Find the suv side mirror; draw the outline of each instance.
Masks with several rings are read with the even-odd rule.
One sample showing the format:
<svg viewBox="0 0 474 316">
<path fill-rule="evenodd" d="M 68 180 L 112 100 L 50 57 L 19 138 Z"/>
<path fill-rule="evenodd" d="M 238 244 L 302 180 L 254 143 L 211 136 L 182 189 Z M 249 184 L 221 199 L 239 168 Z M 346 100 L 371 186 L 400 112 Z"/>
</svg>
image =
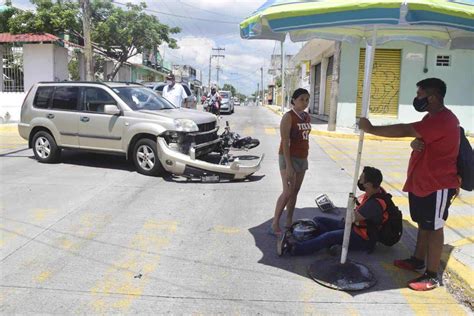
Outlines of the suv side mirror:
<svg viewBox="0 0 474 316">
<path fill-rule="evenodd" d="M 104 106 L 104 111 L 106 114 L 113 115 L 120 115 L 121 112 L 119 108 L 115 105 L 114 105 L 109 104 Z"/>
</svg>

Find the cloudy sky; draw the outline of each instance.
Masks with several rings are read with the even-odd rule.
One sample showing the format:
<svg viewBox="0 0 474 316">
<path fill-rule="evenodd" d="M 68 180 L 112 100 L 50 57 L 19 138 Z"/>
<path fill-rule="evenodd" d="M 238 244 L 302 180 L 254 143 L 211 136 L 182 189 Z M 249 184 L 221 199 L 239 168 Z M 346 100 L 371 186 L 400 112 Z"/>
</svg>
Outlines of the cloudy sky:
<svg viewBox="0 0 474 316">
<path fill-rule="evenodd" d="M 203 84 L 208 84 L 209 58 L 213 48 L 226 48 L 220 53 L 226 56 L 219 61 L 222 70 L 219 76 L 219 84 L 231 83 L 242 93 L 249 94 L 255 91 L 260 80 L 260 67 L 264 67 L 264 85 L 268 83 L 269 78 L 266 72 L 270 65 L 270 57 L 272 53 L 279 54 L 281 44 L 274 41 L 262 40 L 241 40 L 239 30 L 239 22 L 249 15 L 265 2 L 265 0 L 162 0 L 158 1 L 146 0 L 148 13 L 157 16 L 161 22 L 173 26 L 179 26 L 182 31 L 176 37 L 180 48 L 175 50 L 164 47 L 160 49 L 165 58 L 175 64 L 187 64 L 202 71 Z M 293 44 L 287 40 L 285 47 L 286 53 L 296 53 L 302 44 Z M 33 8 L 28 0 L 13 0 L 13 5 L 22 8 Z M 211 81 L 216 83 L 216 72 L 215 67 L 218 59 L 213 59 Z M 142 2 L 139 0 L 115 0 L 119 3 L 134 2 Z"/>
</svg>

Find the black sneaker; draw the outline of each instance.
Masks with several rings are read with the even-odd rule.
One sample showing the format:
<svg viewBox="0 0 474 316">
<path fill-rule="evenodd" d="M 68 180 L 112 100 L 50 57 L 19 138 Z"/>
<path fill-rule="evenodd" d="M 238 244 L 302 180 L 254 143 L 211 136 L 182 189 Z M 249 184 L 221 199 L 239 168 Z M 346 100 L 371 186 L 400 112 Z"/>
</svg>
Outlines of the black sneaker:
<svg viewBox="0 0 474 316">
<path fill-rule="evenodd" d="M 395 260 L 394 263 L 395 266 L 402 269 L 422 273 L 425 271 L 425 265 L 424 261 L 418 259 L 413 256 L 411 258 Z"/>
<path fill-rule="evenodd" d="M 431 290 L 440 286 L 440 283 L 437 275 L 435 274 L 430 274 L 425 272 L 423 275 L 408 282 L 408 287 L 416 291 L 426 291 Z"/>
<path fill-rule="evenodd" d="M 277 244 L 277 253 L 280 257 L 281 256 L 289 252 L 290 248 L 289 237 L 291 233 L 288 231 L 284 231 L 286 232 L 282 233 L 280 238 L 278 239 Z"/>
</svg>

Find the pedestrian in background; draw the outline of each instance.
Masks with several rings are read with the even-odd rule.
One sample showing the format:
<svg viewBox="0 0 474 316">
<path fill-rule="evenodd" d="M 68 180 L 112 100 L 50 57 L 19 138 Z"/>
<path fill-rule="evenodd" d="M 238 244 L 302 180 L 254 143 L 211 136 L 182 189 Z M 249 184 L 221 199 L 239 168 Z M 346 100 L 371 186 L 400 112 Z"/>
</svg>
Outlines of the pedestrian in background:
<svg viewBox="0 0 474 316">
<path fill-rule="evenodd" d="M 175 78 L 174 74 L 170 73 L 167 77 L 167 84 L 163 89 L 163 94 L 162 92 L 163 97 L 173 104 L 176 108 L 181 108 L 183 104 L 184 101 L 186 100 L 187 96 L 185 89 L 183 88 L 181 84 L 175 82 Z"/>
<path fill-rule="evenodd" d="M 443 81 L 437 78 L 428 78 L 417 83 L 417 95 L 413 101 L 414 108 L 419 112 L 428 112 L 421 121 L 409 124 L 401 124 L 381 126 L 373 126 L 367 118 L 360 118 L 360 128 L 370 134 L 387 137 L 416 137 L 411 145 L 413 149 L 409 163 L 406 182 L 402 191 L 408 192 L 410 212 L 412 220 L 418 224 L 418 231 L 416 247 L 414 253 L 410 258 L 394 261 L 394 265 L 402 269 L 420 272 L 424 272 L 421 276 L 408 282 L 408 286 L 414 290 L 422 291 L 434 289 L 440 284 L 438 274 L 444 241 L 444 234 L 443 227 L 448 215 L 451 200 L 460 184 L 457 174 L 456 160 L 459 152 L 460 134 L 459 122 L 457 118 L 444 104 L 444 98 L 447 90 L 446 85 Z"/>
<path fill-rule="evenodd" d="M 285 225 L 286 230 L 293 224 L 293 215 L 298 193 L 302 184 L 308 166 L 309 136 L 311 129 L 311 119 L 309 114 L 304 110 L 308 107 L 310 95 L 306 89 L 300 88 L 294 91 L 291 99 L 292 109 L 283 115 L 280 125 L 280 131 L 281 139 L 279 151 L 279 166 L 283 187 L 283 191 L 279 197 L 276 204 L 273 220 L 268 232 L 273 235 L 280 236 L 282 232 L 279 221 L 286 206 L 287 211 Z"/>
</svg>

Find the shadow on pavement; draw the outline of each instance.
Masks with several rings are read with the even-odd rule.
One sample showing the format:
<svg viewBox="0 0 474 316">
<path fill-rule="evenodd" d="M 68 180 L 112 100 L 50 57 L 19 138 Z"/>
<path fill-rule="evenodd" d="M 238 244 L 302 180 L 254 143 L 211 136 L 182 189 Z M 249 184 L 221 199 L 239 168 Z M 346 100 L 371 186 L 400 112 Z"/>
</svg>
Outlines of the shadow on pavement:
<svg viewBox="0 0 474 316">
<path fill-rule="evenodd" d="M 122 170 L 133 172 L 135 172 L 135 169 L 132 163 L 126 160 L 124 156 L 119 156 L 96 153 L 90 153 L 86 152 L 76 151 L 63 150 L 61 154 L 60 163 L 89 167 Z M 32 159 L 35 159 L 33 155 Z"/>
<path fill-rule="evenodd" d="M 407 281 L 418 277 L 420 274 L 414 272 L 402 270 L 393 265 L 393 260 L 405 258 L 409 257 L 413 251 L 416 239 L 416 228 L 409 222 L 404 220 L 404 232 L 401 241 L 392 247 L 388 247 L 381 244 L 377 244 L 375 251 L 369 255 L 366 251 L 349 251 L 348 258 L 353 261 L 364 264 L 370 269 L 377 281 L 374 287 L 360 291 L 347 292 L 354 296 L 360 294 L 372 292 L 378 292 L 395 289 L 407 288 Z M 258 263 L 274 267 L 309 278 L 307 271 L 309 266 L 318 260 L 329 258 L 330 254 L 324 249 L 311 255 L 303 256 L 294 256 L 286 255 L 279 257 L 276 252 L 277 237 L 268 234 L 268 229 L 271 223 L 271 218 L 257 226 L 251 228 L 249 231 L 255 239 L 255 245 L 262 253 L 262 257 Z M 318 216 L 324 216 L 339 219 L 345 216 L 345 208 L 338 208 L 336 211 L 323 213 L 317 207 L 295 208 L 294 219 L 311 218 Z M 323 286 L 315 282 L 314 286 L 322 287 Z M 444 271 L 444 266 L 440 272 L 440 276 Z M 281 217 L 284 218 L 285 214 Z M 450 253 L 447 254 L 448 258 Z"/>
</svg>

